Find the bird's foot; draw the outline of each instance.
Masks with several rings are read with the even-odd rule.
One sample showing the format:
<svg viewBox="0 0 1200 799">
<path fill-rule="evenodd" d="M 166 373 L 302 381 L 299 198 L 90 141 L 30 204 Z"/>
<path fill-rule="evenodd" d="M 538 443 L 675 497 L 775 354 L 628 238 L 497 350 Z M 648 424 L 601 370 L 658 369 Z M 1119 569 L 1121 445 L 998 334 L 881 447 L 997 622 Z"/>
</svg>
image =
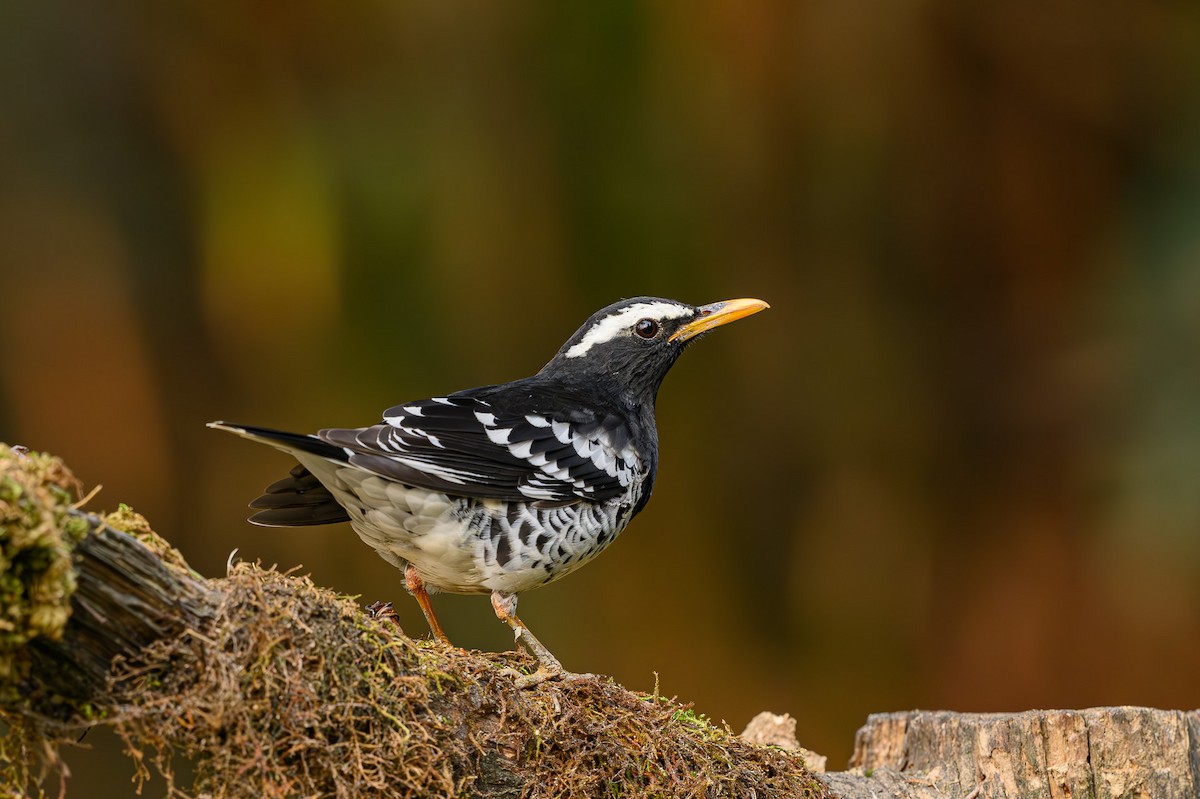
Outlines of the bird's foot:
<svg viewBox="0 0 1200 799">
<path fill-rule="evenodd" d="M 574 673 L 566 670 L 555 656 L 526 628 L 522 626 L 516 633 L 516 638 L 524 643 L 538 661 L 538 668 L 532 674 L 525 674 L 511 668 L 502 669 L 501 673 L 515 677 L 515 687 L 522 689 L 534 687 L 549 680 L 556 679 L 566 682 L 589 679 L 595 679 L 596 675 L 588 673 Z"/>
<path fill-rule="evenodd" d="M 366 607 L 367 614 L 369 618 L 375 619 L 387 622 L 394 626 L 397 632 L 403 633 L 398 617 L 392 602 L 387 602 L 377 601 Z"/>
<path fill-rule="evenodd" d="M 510 667 L 502 669 L 499 674 L 514 677 L 514 688 L 523 689 L 535 687 L 547 681 L 556 679 L 568 682 L 593 679 L 597 679 L 597 675 L 586 673 L 575 673 L 567 671 L 559 665 L 555 667 L 540 663 L 537 670 L 532 673 L 527 674 Z"/>
<path fill-rule="evenodd" d="M 516 615 L 516 595 L 494 590 L 491 596 L 492 604 L 498 618 L 512 629 L 516 640 L 522 642 L 538 661 L 538 669 L 531 674 L 525 674 L 512 668 L 502 669 L 500 673 L 515 677 L 516 688 L 530 688 L 551 679 L 570 681 L 596 678 L 591 674 L 576 674 L 565 670 L 559 661 Z"/>
</svg>

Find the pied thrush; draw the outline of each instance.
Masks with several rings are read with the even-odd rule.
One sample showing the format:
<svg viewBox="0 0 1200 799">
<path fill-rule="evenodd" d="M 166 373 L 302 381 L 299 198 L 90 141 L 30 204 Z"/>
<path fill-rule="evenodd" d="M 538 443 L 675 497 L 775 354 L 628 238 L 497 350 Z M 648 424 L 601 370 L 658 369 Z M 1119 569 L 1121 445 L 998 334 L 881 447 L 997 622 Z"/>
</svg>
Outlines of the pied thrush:
<svg viewBox="0 0 1200 799">
<path fill-rule="evenodd" d="M 209 425 L 282 450 L 299 461 L 289 476 L 270 485 L 250 506 L 256 510 L 249 520 L 257 525 L 291 527 L 348 521 L 361 539 L 404 573 L 407 588 L 415 596 L 435 637 L 448 642 L 431 606 L 428 593 L 490 594 L 494 612 L 539 659 L 538 672 L 522 681 L 527 686 L 567 672 L 516 615 L 517 595 L 565 576 L 598 555 L 649 501 L 659 457 L 654 405 L 661 382 L 682 351 L 705 332 L 770 307 L 759 299 L 739 299 L 698 306 L 661 298 L 639 297 L 617 302 L 593 314 L 535 376 L 398 405 L 384 412 L 382 423 L 363 428 L 325 429 L 312 436 L 215 421 Z"/>
</svg>

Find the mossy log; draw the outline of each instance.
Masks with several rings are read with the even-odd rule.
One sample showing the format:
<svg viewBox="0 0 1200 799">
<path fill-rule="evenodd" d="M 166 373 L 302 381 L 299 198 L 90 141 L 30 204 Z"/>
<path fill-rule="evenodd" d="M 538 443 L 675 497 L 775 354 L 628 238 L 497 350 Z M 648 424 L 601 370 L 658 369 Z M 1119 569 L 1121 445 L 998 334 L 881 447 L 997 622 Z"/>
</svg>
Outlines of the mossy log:
<svg viewBox="0 0 1200 799">
<path fill-rule="evenodd" d="M 1153 797 L 1165 799 L 1200 796 L 1200 713 L 1126 708 L 1005 714 L 906 713 L 874 715 L 858 735 L 850 771 L 813 777 L 787 739 L 792 720 L 775 716 L 746 734 L 754 743 L 661 696 L 632 693 L 608 680 L 550 681 L 532 689 L 517 689 L 507 669 L 529 670 L 534 662 L 520 653 L 484 654 L 408 638 L 387 620 L 370 618 L 350 599 L 316 587 L 306 578 L 238 563 L 221 579 L 204 579 L 127 507 L 103 517 L 74 507 L 78 486 L 60 460 L 0 445 L 0 726 L 0 786 L 37 788 L 39 766 L 56 766 L 56 742 L 72 740 L 91 725 L 109 725 L 123 738 L 138 776 L 155 767 L 175 790 L 170 764 L 176 754 L 192 760 L 195 776 L 186 793 L 236 797 L 373 795 L 494 797 L 585 796 L 820 797 L 930 799 L 940 797 Z"/>
<path fill-rule="evenodd" d="M 58 459 L 0 445 L 0 721 L 10 729 L 0 740 L 0 786 L 37 786 L 36 758 L 59 758 L 54 742 L 72 740 L 91 725 L 109 725 L 123 738 L 139 776 L 157 768 L 175 791 L 170 762 L 178 754 L 192 761 L 196 777 L 186 793 L 254 797 L 285 796 L 694 796 L 825 797 L 827 790 L 793 753 L 744 741 L 693 710 L 660 696 L 633 693 L 606 679 L 553 680 L 531 689 L 516 689 L 512 672 L 533 670 L 533 659 L 515 652 L 490 655 L 408 638 L 390 620 L 370 618 L 351 599 L 314 586 L 309 579 L 238 562 L 223 579 L 204 579 L 127 507 L 109 516 L 90 515 L 74 508 L 75 480 Z"/>
</svg>

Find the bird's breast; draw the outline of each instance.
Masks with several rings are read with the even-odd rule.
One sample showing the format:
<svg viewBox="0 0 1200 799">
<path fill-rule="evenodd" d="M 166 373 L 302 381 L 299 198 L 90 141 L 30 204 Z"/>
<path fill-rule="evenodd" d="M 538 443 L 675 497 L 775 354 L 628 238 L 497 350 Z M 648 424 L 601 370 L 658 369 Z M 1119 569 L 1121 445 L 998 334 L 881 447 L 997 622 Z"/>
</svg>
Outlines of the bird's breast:
<svg viewBox="0 0 1200 799">
<path fill-rule="evenodd" d="M 643 479 L 635 480 L 624 495 L 604 502 L 581 501 L 553 507 L 540 507 L 537 502 L 501 501 L 455 497 L 405 485 L 347 467 L 337 474 L 340 487 L 333 489 L 351 517 L 352 526 L 361 539 L 399 569 L 408 561 L 416 566 L 428 588 L 453 593 L 485 593 L 495 590 L 516 593 L 549 583 L 575 570 L 595 557 L 624 529 L 640 504 Z"/>
</svg>

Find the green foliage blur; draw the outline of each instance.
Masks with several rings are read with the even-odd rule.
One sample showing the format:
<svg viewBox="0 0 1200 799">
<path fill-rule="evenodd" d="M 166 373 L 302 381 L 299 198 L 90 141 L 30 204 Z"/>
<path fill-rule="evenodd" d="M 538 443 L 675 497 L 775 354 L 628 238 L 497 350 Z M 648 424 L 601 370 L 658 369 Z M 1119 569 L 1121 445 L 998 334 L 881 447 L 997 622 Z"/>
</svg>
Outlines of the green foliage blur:
<svg viewBox="0 0 1200 799">
<path fill-rule="evenodd" d="M 423 630 L 400 576 L 344 528 L 261 531 L 244 523 L 245 503 L 291 466 L 283 455 L 204 429 L 213 418 L 299 430 L 369 424 L 396 402 L 517 377 L 537 370 L 590 312 L 620 297 L 654 293 L 698 303 L 743 296 L 766 298 L 773 310 L 718 332 L 685 356 L 660 394 L 661 471 L 654 501 L 604 557 L 567 580 L 522 597 L 521 614 L 569 668 L 610 674 L 631 687 L 677 695 L 738 729 L 760 709 L 793 714 L 803 743 L 841 764 L 866 713 L 914 707 L 981 711 L 1126 703 L 1196 708 L 1200 665 L 1200 7 L 1187 4 L 729 2 L 467 3 L 101 2 L 83 4 L 10 2 L 0 7 L 0 440 L 62 455 L 86 483 L 105 485 L 93 508 L 133 504 L 205 574 L 222 574 L 228 555 L 307 569 L 316 581 L 364 599 L 396 599 L 409 632 Z M 483 598 L 435 597 L 450 635 L 461 646 L 500 649 L 512 643 Z M 129 764 L 114 762 L 112 784 L 124 787 Z"/>
</svg>

